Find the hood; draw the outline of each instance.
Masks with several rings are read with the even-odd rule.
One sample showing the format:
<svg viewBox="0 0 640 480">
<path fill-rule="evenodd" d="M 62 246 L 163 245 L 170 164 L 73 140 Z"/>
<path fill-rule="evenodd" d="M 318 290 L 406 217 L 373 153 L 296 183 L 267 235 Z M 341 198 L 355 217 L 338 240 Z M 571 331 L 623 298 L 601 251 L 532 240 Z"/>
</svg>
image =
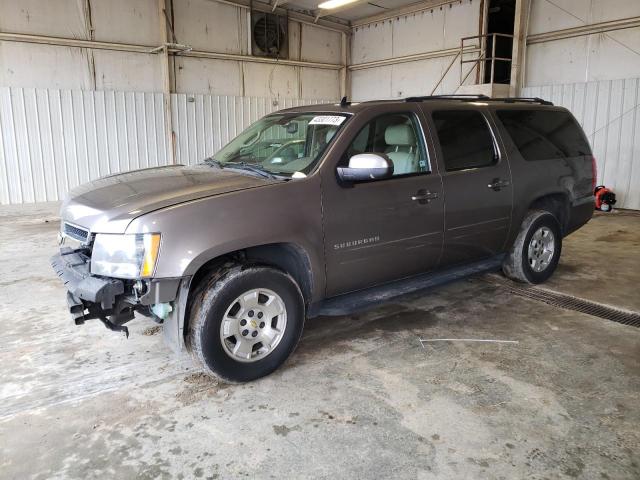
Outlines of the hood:
<svg viewBox="0 0 640 480">
<path fill-rule="evenodd" d="M 87 228 L 92 232 L 113 233 L 122 233 L 133 219 L 152 211 L 193 200 L 276 183 L 278 180 L 257 177 L 236 171 L 219 169 L 207 165 L 189 166 L 172 166 L 144 169 L 105 177 L 82 185 L 70 191 L 63 203 L 61 213 L 62 220 Z"/>
</svg>

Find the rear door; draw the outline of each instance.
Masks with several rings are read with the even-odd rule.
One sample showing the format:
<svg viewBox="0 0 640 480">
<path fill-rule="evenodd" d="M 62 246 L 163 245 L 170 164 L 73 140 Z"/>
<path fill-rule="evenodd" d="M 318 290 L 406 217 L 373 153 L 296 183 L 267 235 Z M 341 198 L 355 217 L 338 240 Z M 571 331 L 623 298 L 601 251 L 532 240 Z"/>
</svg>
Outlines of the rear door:
<svg viewBox="0 0 640 480">
<path fill-rule="evenodd" d="M 445 198 L 445 223 L 442 265 L 462 263 L 484 258 L 503 252 L 511 222 L 513 195 L 511 174 L 507 158 L 502 154 L 493 131 L 492 119 L 480 110 L 467 108 L 434 109 L 427 112 L 435 145 L 442 178 Z"/>
<path fill-rule="evenodd" d="M 443 209 L 442 186 L 433 157 L 433 151 L 428 149 L 423 132 L 423 117 L 414 104 L 408 104 L 397 111 L 390 112 L 387 106 L 372 107 L 354 117 L 339 138 L 322 169 L 322 196 L 327 286 L 327 295 L 332 296 L 424 272 L 436 268 L 441 254 L 443 235 Z M 340 184 L 336 174 L 336 166 L 347 165 L 350 157 L 361 153 L 377 153 L 386 155 L 394 162 L 395 172 L 392 178 L 348 185 Z"/>
</svg>

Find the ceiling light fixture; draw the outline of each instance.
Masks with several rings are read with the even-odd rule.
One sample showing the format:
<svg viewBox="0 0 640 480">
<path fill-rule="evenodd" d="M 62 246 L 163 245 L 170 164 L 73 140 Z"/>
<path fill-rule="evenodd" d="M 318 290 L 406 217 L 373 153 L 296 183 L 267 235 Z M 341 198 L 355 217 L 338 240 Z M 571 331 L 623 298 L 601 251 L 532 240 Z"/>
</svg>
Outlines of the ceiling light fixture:
<svg viewBox="0 0 640 480">
<path fill-rule="evenodd" d="M 360 0 L 328 0 L 318 5 L 318 8 L 327 10 L 329 9 L 333 9 L 346 5 L 359 1 Z"/>
</svg>

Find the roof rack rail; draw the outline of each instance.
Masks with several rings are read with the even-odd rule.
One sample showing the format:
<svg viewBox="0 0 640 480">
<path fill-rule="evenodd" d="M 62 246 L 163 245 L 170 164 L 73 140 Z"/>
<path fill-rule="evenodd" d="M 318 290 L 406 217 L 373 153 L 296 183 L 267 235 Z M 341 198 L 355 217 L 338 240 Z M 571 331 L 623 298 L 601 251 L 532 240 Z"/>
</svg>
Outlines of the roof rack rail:
<svg viewBox="0 0 640 480">
<path fill-rule="evenodd" d="M 449 95 L 440 95 L 418 96 L 409 97 L 405 98 L 405 102 L 421 102 L 427 100 L 456 100 L 465 101 L 484 100 L 488 100 L 490 97 L 480 94 L 453 94 Z"/>
<path fill-rule="evenodd" d="M 491 101 L 509 103 L 523 102 L 534 103 L 553 106 L 554 104 L 551 102 L 538 97 L 496 97 L 492 98 L 481 94 L 476 95 L 472 94 L 457 94 L 455 95 L 442 95 L 418 96 L 405 98 L 405 102 L 420 102 L 428 100 L 457 100 L 465 102 L 478 101 L 476 100 L 487 101 Z"/>
<path fill-rule="evenodd" d="M 495 97 L 497 98 L 491 98 L 487 100 L 492 101 L 498 101 L 508 103 L 524 102 L 531 103 L 537 103 L 543 105 L 547 105 L 554 106 L 553 102 L 537 97 L 505 97 L 501 98 Z"/>
</svg>

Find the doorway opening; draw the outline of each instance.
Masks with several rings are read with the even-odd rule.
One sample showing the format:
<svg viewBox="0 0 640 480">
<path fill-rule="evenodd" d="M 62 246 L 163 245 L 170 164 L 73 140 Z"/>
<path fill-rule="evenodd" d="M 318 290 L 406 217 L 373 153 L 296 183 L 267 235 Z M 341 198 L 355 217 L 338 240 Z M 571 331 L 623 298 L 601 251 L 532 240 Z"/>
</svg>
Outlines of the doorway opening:
<svg viewBox="0 0 640 480">
<path fill-rule="evenodd" d="M 511 59 L 512 57 L 515 14 L 516 0 L 489 0 L 486 22 L 486 33 L 490 35 L 486 37 L 485 50 L 485 58 L 489 59 L 493 57 L 505 59 Z M 511 77 L 511 61 L 500 60 L 494 62 L 493 83 L 509 84 Z M 488 59 L 485 63 L 484 74 L 484 83 L 491 83 L 491 76 L 492 62 Z M 492 36 L 492 34 L 502 34 L 509 35 L 512 37 L 502 36 Z M 495 42 L 495 54 L 494 51 L 494 40 Z"/>
</svg>

